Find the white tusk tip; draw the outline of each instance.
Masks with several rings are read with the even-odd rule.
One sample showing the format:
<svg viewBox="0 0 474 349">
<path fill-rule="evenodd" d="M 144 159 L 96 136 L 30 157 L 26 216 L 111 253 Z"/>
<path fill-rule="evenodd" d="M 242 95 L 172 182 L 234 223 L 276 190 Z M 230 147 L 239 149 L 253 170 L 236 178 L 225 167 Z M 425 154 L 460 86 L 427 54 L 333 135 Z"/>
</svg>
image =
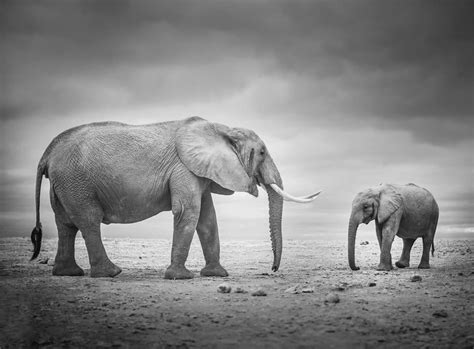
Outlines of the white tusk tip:
<svg viewBox="0 0 474 349">
<path fill-rule="evenodd" d="M 303 198 L 306 199 L 315 199 L 318 195 L 322 193 L 322 191 L 319 191 L 319 192 L 309 195 Z"/>
<path fill-rule="evenodd" d="M 271 186 L 279 195 L 283 197 L 283 199 L 287 201 L 291 201 L 301 203 L 308 203 L 313 201 L 321 192 L 321 191 L 310 195 L 305 197 L 295 197 L 285 192 L 275 184 L 271 184 Z"/>
</svg>

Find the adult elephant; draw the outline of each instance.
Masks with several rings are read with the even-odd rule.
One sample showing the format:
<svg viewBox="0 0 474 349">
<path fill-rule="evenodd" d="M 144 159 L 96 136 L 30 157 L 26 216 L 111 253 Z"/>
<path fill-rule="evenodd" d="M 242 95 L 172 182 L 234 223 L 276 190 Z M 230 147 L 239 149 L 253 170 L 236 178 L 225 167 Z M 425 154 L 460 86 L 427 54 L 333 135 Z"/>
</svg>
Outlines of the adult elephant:
<svg viewBox="0 0 474 349">
<path fill-rule="evenodd" d="M 206 263 L 200 274 L 204 276 L 228 276 L 227 272 L 220 264 L 220 248 L 216 218 L 211 193 L 229 195 L 236 191 L 258 195 L 257 185 L 264 186 L 268 194 L 271 238 L 274 257 L 272 270 L 277 271 L 280 264 L 282 245 L 281 221 L 283 198 L 301 202 L 311 202 L 317 194 L 298 199 L 284 192 L 279 172 L 262 140 L 253 131 L 209 122 L 199 117 L 193 117 L 183 120 L 137 126 L 114 122 L 93 123 L 72 128 L 58 135 L 48 146 L 39 163 L 36 180 L 36 225 L 31 235 L 34 247 L 32 259 L 36 258 L 40 250 L 42 233 L 39 213 L 41 184 L 43 175 L 51 181 L 50 197 L 58 231 L 58 248 L 53 271 L 53 275 L 84 275 L 84 271 L 76 264 L 74 253 L 75 238 L 78 230 L 82 232 L 88 252 L 92 277 L 113 277 L 122 271 L 109 260 L 101 239 L 100 224 L 139 222 L 161 212 L 171 210 L 174 216 L 174 228 L 170 265 L 165 272 L 166 279 L 183 279 L 192 278 L 194 274 L 184 267 L 195 229 L 200 239 Z"/>
<path fill-rule="evenodd" d="M 409 266 L 410 252 L 414 242 L 419 237 L 423 237 L 423 254 L 418 268 L 429 268 L 429 252 L 431 247 L 434 254 L 434 245 L 433 241 L 437 225 L 439 210 L 435 199 L 429 191 L 414 184 L 400 185 L 384 184 L 377 187 L 367 189 L 357 194 L 353 201 L 348 227 L 348 257 L 349 265 L 352 270 L 358 270 L 354 260 L 355 239 L 358 225 L 362 223 L 368 224 L 371 220 L 375 220 L 376 232 L 381 253 L 380 260 L 377 270 L 392 270 L 391 248 L 395 235 L 403 238 L 403 249 L 400 260 L 395 263 L 397 267 L 404 268 Z"/>
</svg>

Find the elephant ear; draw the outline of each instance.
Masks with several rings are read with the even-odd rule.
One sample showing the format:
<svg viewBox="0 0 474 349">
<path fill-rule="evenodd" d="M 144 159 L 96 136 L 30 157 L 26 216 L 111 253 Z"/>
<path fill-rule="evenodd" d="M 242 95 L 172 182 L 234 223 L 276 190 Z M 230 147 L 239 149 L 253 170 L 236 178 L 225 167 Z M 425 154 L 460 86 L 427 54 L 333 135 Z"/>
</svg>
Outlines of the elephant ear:
<svg viewBox="0 0 474 349">
<path fill-rule="evenodd" d="M 378 222 L 381 223 L 385 222 L 388 218 L 402 206 L 402 196 L 394 187 L 390 185 L 386 185 L 381 189 L 380 194 L 380 198 L 377 219 Z"/>
<path fill-rule="evenodd" d="M 250 178 L 245 171 L 237 151 L 237 138 L 232 129 L 224 125 L 212 123 L 198 117 L 194 117 L 186 120 L 183 126 L 177 131 L 176 144 L 177 153 L 179 157 L 184 164 L 191 172 L 200 177 L 204 177 L 213 181 L 223 188 L 227 190 L 252 193 L 253 192 Z"/>
</svg>

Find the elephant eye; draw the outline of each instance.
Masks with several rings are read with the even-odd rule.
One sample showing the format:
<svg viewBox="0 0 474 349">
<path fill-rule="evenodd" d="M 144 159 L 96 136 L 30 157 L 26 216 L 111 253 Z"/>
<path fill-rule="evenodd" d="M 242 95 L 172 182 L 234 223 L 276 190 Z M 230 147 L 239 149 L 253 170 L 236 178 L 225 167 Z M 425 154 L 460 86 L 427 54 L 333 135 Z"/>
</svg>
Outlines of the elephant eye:
<svg viewBox="0 0 474 349">
<path fill-rule="evenodd" d="M 264 155 L 265 154 L 265 150 L 263 149 L 261 149 L 260 154 L 260 155 Z"/>
</svg>

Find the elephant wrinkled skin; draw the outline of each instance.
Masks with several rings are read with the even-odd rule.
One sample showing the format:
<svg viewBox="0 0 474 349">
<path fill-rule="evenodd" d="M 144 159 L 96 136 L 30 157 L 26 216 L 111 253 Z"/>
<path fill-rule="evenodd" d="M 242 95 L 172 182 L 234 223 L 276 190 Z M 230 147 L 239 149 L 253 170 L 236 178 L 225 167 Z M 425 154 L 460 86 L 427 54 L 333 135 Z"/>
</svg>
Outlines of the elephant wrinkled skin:
<svg viewBox="0 0 474 349">
<path fill-rule="evenodd" d="M 206 264 L 200 274 L 204 276 L 228 276 L 227 272 L 220 264 L 220 248 L 217 223 L 211 193 L 229 195 L 236 191 L 258 195 L 257 185 L 264 186 L 269 197 L 269 215 L 272 247 L 274 255 L 273 270 L 279 270 L 282 247 L 281 222 L 283 199 L 272 187 L 283 188 L 279 172 L 261 139 L 253 131 L 209 122 L 196 116 L 183 120 L 145 125 L 131 125 L 115 122 L 93 123 L 72 128 L 60 134 L 50 143 L 39 162 L 36 181 L 36 225 L 31 234 L 34 250 L 32 259 L 36 258 L 40 250 L 42 235 L 39 208 L 41 183 L 43 175 L 50 180 L 50 198 L 58 231 L 58 248 L 53 271 L 54 275 L 84 275 L 84 271 L 76 264 L 74 253 L 75 238 L 79 229 L 82 233 L 88 252 L 92 277 L 113 277 L 122 271 L 109 260 L 101 239 L 100 224 L 139 222 L 163 211 L 173 211 L 174 223 L 171 263 L 164 274 L 166 279 L 184 279 L 194 277 L 185 265 L 193 235 L 197 231 L 202 247 Z"/>
<path fill-rule="evenodd" d="M 438 221 L 439 209 L 435 199 L 429 191 L 414 184 L 400 185 L 383 184 L 378 187 L 368 189 L 358 193 L 353 201 L 351 214 L 348 227 L 348 257 L 349 265 L 352 270 L 358 270 L 354 259 L 355 239 L 358 225 L 362 223 L 368 224 L 371 220 L 375 220 L 376 232 L 380 248 L 380 263 L 376 269 L 381 270 L 392 270 L 391 248 L 395 235 L 403 238 L 403 248 L 400 260 L 395 263 L 397 267 L 404 268 L 409 266 L 411 248 L 418 237 L 423 237 L 423 251 L 421 261 L 418 268 L 429 268 L 429 257 L 430 247 L 434 253 L 434 237 Z"/>
</svg>

